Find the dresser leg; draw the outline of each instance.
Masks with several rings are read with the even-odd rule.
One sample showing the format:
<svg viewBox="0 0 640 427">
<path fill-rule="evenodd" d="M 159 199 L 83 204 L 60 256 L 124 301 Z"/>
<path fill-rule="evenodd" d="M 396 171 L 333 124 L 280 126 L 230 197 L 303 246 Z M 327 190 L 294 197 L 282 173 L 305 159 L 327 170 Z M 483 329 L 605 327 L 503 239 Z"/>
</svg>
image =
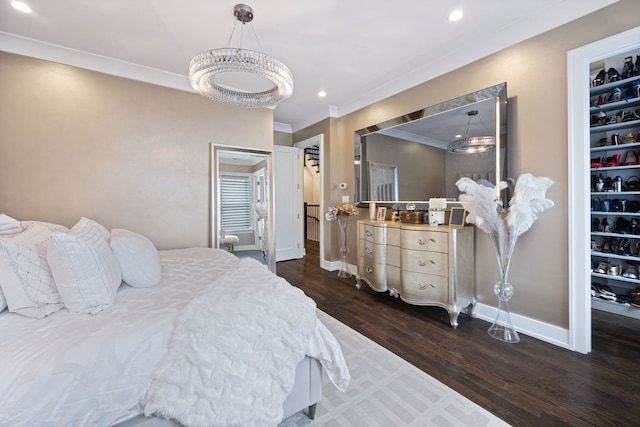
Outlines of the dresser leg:
<svg viewBox="0 0 640 427">
<path fill-rule="evenodd" d="M 356 282 L 355 287 L 360 290 L 362 287 L 361 281 L 360 277 L 357 276 L 356 278 Z"/>
<path fill-rule="evenodd" d="M 450 322 L 452 328 L 456 329 L 458 325 L 458 321 L 457 321 L 459 313 L 458 311 L 452 311 L 454 312 L 449 312 Z"/>
</svg>

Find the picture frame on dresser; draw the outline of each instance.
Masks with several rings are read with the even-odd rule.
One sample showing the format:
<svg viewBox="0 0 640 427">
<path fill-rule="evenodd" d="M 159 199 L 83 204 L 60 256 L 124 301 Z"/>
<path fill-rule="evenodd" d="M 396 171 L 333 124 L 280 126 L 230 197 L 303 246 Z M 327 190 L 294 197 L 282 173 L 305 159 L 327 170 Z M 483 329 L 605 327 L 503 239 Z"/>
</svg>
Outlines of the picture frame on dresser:
<svg viewBox="0 0 640 427">
<path fill-rule="evenodd" d="M 384 221 L 386 218 L 386 214 L 387 208 L 385 207 L 378 207 L 377 211 L 377 215 L 376 219 L 379 221 Z"/>
<path fill-rule="evenodd" d="M 457 207 L 452 207 L 450 212 L 448 225 L 452 227 L 463 227 L 464 225 L 466 214 L 466 209 Z"/>
</svg>

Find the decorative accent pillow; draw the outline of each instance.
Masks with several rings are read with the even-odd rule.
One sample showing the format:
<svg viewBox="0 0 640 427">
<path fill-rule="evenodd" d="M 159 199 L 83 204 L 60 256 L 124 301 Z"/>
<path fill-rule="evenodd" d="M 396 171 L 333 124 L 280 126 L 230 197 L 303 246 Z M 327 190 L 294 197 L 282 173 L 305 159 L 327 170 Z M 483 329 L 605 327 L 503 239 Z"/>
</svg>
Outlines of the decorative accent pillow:
<svg viewBox="0 0 640 427">
<path fill-rule="evenodd" d="M 22 220 L 21 225 L 26 228 L 28 226 L 33 224 L 37 224 L 46 228 L 52 231 L 57 231 L 68 232 L 69 230 L 68 228 L 62 225 L 53 223 L 38 221 L 33 220 L 29 220 L 27 221 L 23 221 Z"/>
<path fill-rule="evenodd" d="M 112 229 L 111 234 L 110 245 L 121 269 L 123 281 L 133 287 L 151 287 L 157 285 L 161 278 L 161 265 L 159 253 L 153 243 L 147 237 L 125 229 Z"/>
<path fill-rule="evenodd" d="M 47 248 L 50 243 L 52 231 L 37 224 L 31 224 L 22 232 L 9 237 L 0 237 L 0 284 L 10 311 L 32 318 L 42 318 L 64 307 L 56 288 L 51 271 L 47 263 L 46 254 Z"/>
<path fill-rule="evenodd" d="M 0 236 L 10 236 L 19 233 L 23 231 L 23 227 L 19 221 L 3 213 L 0 216 Z"/>
<path fill-rule="evenodd" d="M 47 258 L 53 274 L 57 288 L 64 304 L 70 312 L 94 314 L 113 304 L 115 300 L 116 292 L 121 283 L 121 273 L 116 259 L 108 243 L 109 232 L 105 227 L 87 218 L 83 217 L 68 233 L 58 232 L 53 232 L 52 241 L 47 251 Z"/>
</svg>

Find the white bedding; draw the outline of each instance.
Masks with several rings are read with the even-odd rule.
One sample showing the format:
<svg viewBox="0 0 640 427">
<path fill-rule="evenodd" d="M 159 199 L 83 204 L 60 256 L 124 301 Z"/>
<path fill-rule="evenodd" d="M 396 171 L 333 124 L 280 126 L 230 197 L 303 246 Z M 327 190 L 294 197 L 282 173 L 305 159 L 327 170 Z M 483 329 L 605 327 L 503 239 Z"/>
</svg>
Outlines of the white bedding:
<svg viewBox="0 0 640 427">
<path fill-rule="evenodd" d="M 162 266 L 162 281 L 154 288 L 133 288 L 123 284 L 117 293 L 115 305 L 93 316 L 71 314 L 66 310 L 62 310 L 44 319 L 36 320 L 5 311 L 0 315 L 0 426 L 45 426 L 88 425 L 105 426 L 122 421 L 142 412 L 146 401 L 146 392 L 155 369 L 164 356 L 178 315 L 194 296 L 224 273 L 239 267 L 240 260 L 227 252 L 215 249 L 192 248 L 161 252 Z M 306 353 L 322 360 L 329 376 L 339 388 L 344 389 L 349 382 L 349 374 L 337 342 L 318 320 Z"/>
</svg>

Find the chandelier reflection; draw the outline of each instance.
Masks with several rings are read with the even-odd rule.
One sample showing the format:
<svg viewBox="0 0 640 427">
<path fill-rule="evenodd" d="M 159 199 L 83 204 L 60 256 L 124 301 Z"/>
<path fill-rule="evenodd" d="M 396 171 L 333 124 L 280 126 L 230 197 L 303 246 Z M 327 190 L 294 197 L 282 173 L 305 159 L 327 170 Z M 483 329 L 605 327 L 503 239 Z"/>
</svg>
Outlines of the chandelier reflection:
<svg viewBox="0 0 640 427">
<path fill-rule="evenodd" d="M 478 110 L 472 110 L 467 113 L 468 119 L 465 131 L 465 137 L 456 140 L 449 143 L 447 147 L 447 151 L 454 153 L 461 153 L 465 154 L 489 152 L 496 148 L 496 138 L 493 136 L 482 136 L 468 137 L 470 123 L 472 119 L 478 115 Z M 478 116 L 478 118 L 489 134 L 488 129 L 482 120 Z"/>
</svg>

